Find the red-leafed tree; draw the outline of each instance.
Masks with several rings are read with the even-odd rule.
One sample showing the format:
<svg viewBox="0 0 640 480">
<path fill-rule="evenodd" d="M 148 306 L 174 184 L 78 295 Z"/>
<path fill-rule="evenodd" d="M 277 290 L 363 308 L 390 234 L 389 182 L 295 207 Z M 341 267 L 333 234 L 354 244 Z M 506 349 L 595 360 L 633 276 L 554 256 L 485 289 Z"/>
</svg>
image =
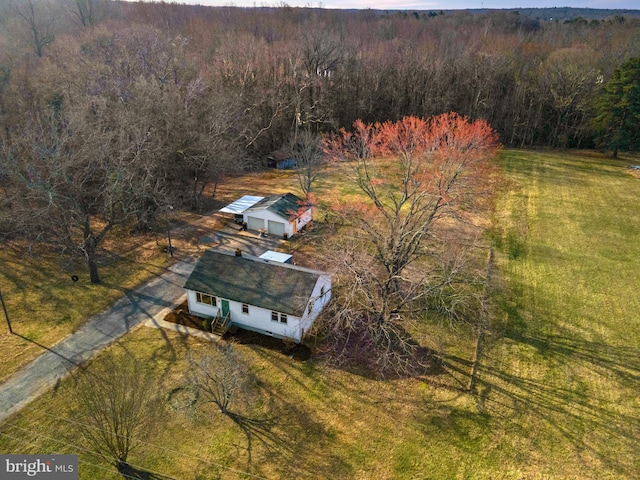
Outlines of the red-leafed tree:
<svg viewBox="0 0 640 480">
<path fill-rule="evenodd" d="M 417 303 L 437 287 L 450 283 L 452 273 L 458 271 L 461 260 L 451 253 L 454 249 L 447 247 L 458 243 L 451 233 L 455 219 L 468 218 L 474 204 L 487 190 L 491 159 L 499 148 L 497 135 L 484 120 L 472 121 L 453 112 L 427 119 L 406 117 L 399 121 L 371 124 L 355 123 L 353 132 L 342 131 L 336 135 L 325 138 L 326 150 L 335 159 L 347 160 L 354 181 L 367 198 L 365 202 L 344 204 L 337 206 L 344 223 L 352 230 L 340 250 L 338 277 L 347 293 L 337 315 L 344 321 L 334 323 L 338 328 L 353 327 L 354 319 L 369 330 L 368 338 L 387 352 L 407 352 L 408 342 L 403 332 L 404 320 Z M 448 242 L 443 242 L 443 235 L 448 235 Z M 434 275 L 434 268 L 439 268 L 439 275 Z M 437 227 L 441 223 L 448 228 Z M 446 217 L 452 221 L 442 222 Z"/>
</svg>

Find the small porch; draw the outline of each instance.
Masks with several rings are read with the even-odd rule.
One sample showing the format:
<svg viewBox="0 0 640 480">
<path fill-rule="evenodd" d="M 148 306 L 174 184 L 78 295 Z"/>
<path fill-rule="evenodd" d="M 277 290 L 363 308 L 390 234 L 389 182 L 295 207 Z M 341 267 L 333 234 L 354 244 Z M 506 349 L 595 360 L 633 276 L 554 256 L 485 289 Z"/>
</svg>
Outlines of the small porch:
<svg viewBox="0 0 640 480">
<path fill-rule="evenodd" d="M 231 320 L 231 314 L 228 310 L 224 315 L 221 308 L 217 315 L 212 319 L 211 326 L 211 333 L 218 335 L 222 337 L 227 331 L 229 327 Z"/>
<path fill-rule="evenodd" d="M 208 334 L 211 333 L 221 338 L 227 332 L 231 325 L 231 313 L 227 310 L 225 315 L 220 308 L 216 316 L 210 316 L 206 317 L 193 315 L 189 311 L 188 303 L 186 300 L 164 317 L 164 320 L 170 323 L 183 326 L 191 329 L 195 329 Z"/>
</svg>

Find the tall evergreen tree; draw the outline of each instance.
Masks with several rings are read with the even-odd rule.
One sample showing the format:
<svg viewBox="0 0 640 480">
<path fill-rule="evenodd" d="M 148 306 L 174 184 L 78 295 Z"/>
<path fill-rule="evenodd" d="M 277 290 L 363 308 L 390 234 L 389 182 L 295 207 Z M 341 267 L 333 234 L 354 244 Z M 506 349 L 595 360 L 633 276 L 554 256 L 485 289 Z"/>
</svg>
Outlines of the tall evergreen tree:
<svg viewBox="0 0 640 480">
<path fill-rule="evenodd" d="M 627 60 L 613 72 L 612 78 L 607 82 L 598 103 L 598 114 L 595 120 L 595 128 L 599 131 L 602 145 L 613 149 L 613 158 L 617 158 L 618 150 L 640 150 L 640 57 L 635 57 Z"/>
</svg>

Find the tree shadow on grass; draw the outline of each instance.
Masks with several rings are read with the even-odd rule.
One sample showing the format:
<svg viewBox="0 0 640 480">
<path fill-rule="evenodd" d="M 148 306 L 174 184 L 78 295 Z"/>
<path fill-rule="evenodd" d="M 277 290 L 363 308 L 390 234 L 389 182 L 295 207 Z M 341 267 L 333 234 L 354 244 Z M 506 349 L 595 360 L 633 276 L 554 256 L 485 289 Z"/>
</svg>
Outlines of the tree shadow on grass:
<svg viewBox="0 0 640 480">
<path fill-rule="evenodd" d="M 327 364 L 335 368 L 372 380 L 395 380 L 428 376 L 436 376 L 444 373 L 439 353 L 421 344 L 399 323 L 394 323 L 392 328 L 378 336 L 371 327 L 364 324 L 360 325 L 355 322 L 350 329 L 342 331 L 334 330 L 326 337 L 318 350 L 319 357 Z"/>
<path fill-rule="evenodd" d="M 143 469 L 137 468 L 127 464 L 117 468 L 122 478 L 128 480 L 176 480 L 172 477 L 147 471 Z"/>
<path fill-rule="evenodd" d="M 330 453 L 328 449 L 324 450 L 323 454 L 310 452 L 306 447 L 318 448 L 322 445 L 328 446 L 327 441 L 333 436 L 326 432 L 324 426 L 312 419 L 310 413 L 290 402 L 283 401 L 280 392 L 269 389 L 266 393 L 271 400 L 268 414 L 256 415 L 238 413 L 230 411 L 224 412 L 224 416 L 232 421 L 242 432 L 245 443 L 243 448 L 246 453 L 246 466 L 259 472 L 264 465 L 262 461 L 254 462 L 254 456 L 269 458 L 267 464 L 279 471 L 284 478 L 330 478 L 335 470 L 344 471 L 349 468 L 342 458 Z M 273 471 L 264 474 L 273 476 Z"/>
<path fill-rule="evenodd" d="M 492 423 L 502 425 L 505 431 L 517 432 L 524 440 L 546 445 L 541 448 L 553 449 L 552 440 L 556 436 L 566 440 L 578 458 L 588 455 L 622 478 L 631 478 L 638 461 L 637 439 L 640 434 L 640 409 L 634 406 L 634 392 L 640 391 L 640 356 L 635 348 L 619 346 L 584 340 L 574 336 L 533 334 L 528 332 L 517 336 L 517 342 L 530 353 L 536 352 L 541 360 L 531 375 L 521 374 L 509 365 L 501 365 L 487 358 L 481 360 L 476 381 L 477 387 L 476 402 L 479 416 L 489 416 Z M 465 379 L 469 378 L 471 361 L 448 355 L 444 360 L 444 367 L 460 381 L 460 392 L 464 391 Z M 530 423 L 543 425 L 534 432 Z"/>
<path fill-rule="evenodd" d="M 252 383 L 262 399 L 254 404 L 259 405 L 262 413 L 232 414 L 228 417 L 241 429 L 245 437 L 247 447 L 257 455 L 266 455 L 270 462 L 265 463 L 279 472 L 278 478 L 350 478 L 351 466 L 339 455 L 340 449 L 335 447 L 336 437 L 330 427 L 317 420 L 314 412 L 291 396 L 289 389 L 272 386 L 270 382 L 254 378 Z M 276 350 L 256 346 L 252 348 L 257 355 L 285 376 L 287 382 L 296 382 L 293 391 L 306 388 L 293 372 L 298 371 L 300 363 L 286 357 Z M 251 465 L 259 471 L 263 464 L 258 462 Z M 273 470 L 269 470 L 264 476 L 273 477 Z M 347 472 L 343 476 L 336 472 Z"/>
<path fill-rule="evenodd" d="M 99 267 L 104 267 L 123 264 L 135 265 L 137 270 L 145 271 L 154 276 L 171 271 L 171 268 L 174 264 L 174 262 L 169 262 L 164 265 L 159 265 L 149 261 L 139 259 L 137 256 L 132 256 L 130 252 L 120 253 L 104 250 L 101 254 L 99 263 Z"/>
<path fill-rule="evenodd" d="M 277 421 L 275 417 L 270 418 L 266 417 L 260 418 L 247 416 L 229 411 L 223 413 L 237 425 L 244 435 L 246 442 L 247 462 L 252 463 L 253 446 L 255 442 L 260 443 L 267 451 L 271 453 L 278 450 L 287 449 L 287 444 L 284 439 L 274 432 Z"/>
</svg>

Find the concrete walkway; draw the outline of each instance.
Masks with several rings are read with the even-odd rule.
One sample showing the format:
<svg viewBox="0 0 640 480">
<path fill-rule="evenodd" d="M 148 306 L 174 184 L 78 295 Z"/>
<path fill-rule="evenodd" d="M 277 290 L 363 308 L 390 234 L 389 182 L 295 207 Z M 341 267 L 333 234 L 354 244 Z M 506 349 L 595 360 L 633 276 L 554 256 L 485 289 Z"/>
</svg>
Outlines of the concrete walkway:
<svg viewBox="0 0 640 480">
<path fill-rule="evenodd" d="M 162 320 L 164 314 L 161 315 L 157 315 L 156 318 L 146 320 L 143 326 L 160 329 L 160 328 L 192 336 L 212 342 L 220 341 L 221 337 L 212 333 L 207 332 L 182 325 Z M 181 301 L 177 303 L 182 303 Z"/>
<path fill-rule="evenodd" d="M 195 266 L 195 260 L 179 261 L 169 268 L 167 272 L 153 279 L 138 289 L 128 292 L 108 310 L 91 318 L 83 327 L 68 336 L 18 372 L 0 386 L 0 422 L 21 409 L 37 397 L 45 392 L 70 373 L 79 365 L 144 321 L 156 318 L 161 319 L 184 295 L 183 285 Z"/>
</svg>

